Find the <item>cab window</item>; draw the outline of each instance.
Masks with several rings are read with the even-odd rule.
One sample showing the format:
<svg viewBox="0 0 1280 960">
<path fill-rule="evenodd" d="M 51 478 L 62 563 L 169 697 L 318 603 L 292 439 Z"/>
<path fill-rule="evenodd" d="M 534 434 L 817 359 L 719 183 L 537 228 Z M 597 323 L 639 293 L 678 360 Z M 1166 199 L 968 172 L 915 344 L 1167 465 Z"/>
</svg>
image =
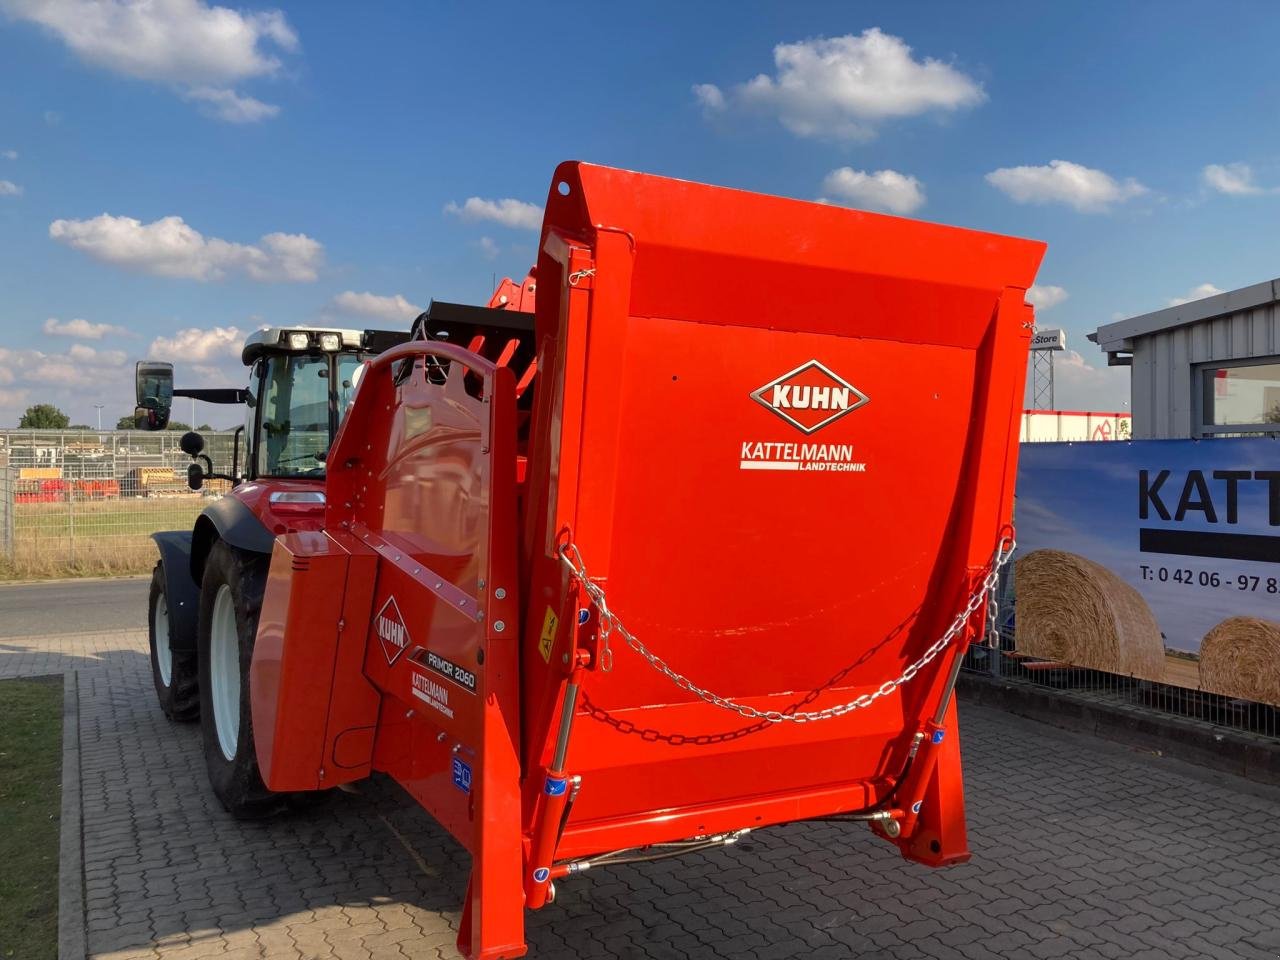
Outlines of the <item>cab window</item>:
<svg viewBox="0 0 1280 960">
<path fill-rule="evenodd" d="M 330 443 L 330 367 L 328 355 L 276 355 L 268 358 L 259 402 L 261 409 L 257 447 L 258 475 L 280 477 L 315 477 L 324 475 L 323 457 Z"/>
</svg>

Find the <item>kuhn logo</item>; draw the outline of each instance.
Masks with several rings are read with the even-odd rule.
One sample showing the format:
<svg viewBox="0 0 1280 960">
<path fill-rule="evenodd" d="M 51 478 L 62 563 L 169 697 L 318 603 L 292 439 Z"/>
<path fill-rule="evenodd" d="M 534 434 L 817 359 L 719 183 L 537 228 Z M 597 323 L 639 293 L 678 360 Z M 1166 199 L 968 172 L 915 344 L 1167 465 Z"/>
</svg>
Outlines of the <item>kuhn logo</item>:
<svg viewBox="0 0 1280 960">
<path fill-rule="evenodd" d="M 815 359 L 811 360 L 751 393 L 753 399 L 807 435 L 811 434 L 867 403 L 870 398 Z"/>
<path fill-rule="evenodd" d="M 389 665 L 394 663 L 409 645 L 409 636 L 406 625 L 393 596 L 390 596 L 379 612 L 375 622 L 376 632 Z"/>
</svg>

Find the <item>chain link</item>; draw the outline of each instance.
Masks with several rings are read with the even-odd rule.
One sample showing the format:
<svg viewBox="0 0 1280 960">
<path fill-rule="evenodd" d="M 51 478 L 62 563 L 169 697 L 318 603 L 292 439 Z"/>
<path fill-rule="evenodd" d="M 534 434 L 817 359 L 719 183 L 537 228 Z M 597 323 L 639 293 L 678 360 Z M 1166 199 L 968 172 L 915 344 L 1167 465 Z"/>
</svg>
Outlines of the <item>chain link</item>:
<svg viewBox="0 0 1280 960">
<path fill-rule="evenodd" d="M 579 549 L 570 541 L 559 548 L 560 559 L 597 609 L 599 620 L 599 635 L 601 642 L 601 670 L 612 670 L 613 659 L 609 638 L 616 633 L 655 670 L 665 676 L 676 686 L 693 694 L 701 700 L 746 718 L 775 722 L 813 722 L 835 718 L 869 706 L 910 681 L 949 646 L 960 635 L 972 616 L 994 597 L 1001 569 L 1008 563 L 1017 544 L 1012 536 L 1001 537 L 994 553 L 986 575 L 947 629 L 919 658 L 906 667 L 898 677 L 884 682 L 875 690 L 841 704 L 810 712 L 762 710 L 720 695 L 699 686 L 686 676 L 672 669 L 662 657 L 652 651 L 628 630 L 610 609 L 603 588 L 589 577 Z"/>
</svg>

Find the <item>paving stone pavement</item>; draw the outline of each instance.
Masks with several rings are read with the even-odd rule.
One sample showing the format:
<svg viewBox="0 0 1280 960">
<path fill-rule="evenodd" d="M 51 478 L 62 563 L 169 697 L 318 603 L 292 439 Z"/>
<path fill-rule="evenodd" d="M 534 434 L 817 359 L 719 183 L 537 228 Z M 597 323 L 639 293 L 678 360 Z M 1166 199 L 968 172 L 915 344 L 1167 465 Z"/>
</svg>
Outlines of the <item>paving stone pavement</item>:
<svg viewBox="0 0 1280 960">
<path fill-rule="evenodd" d="M 561 885 L 557 903 L 527 917 L 530 955 L 539 958 L 882 958 L 886 960 L 1016 958 L 1277 960 L 1280 948 L 1280 793 L 1064 733 L 984 708 L 961 708 L 972 863 L 936 872 L 905 862 L 860 826 L 796 825 L 762 832 L 730 849 L 663 862 L 607 869 Z M 320 807 L 262 823 L 235 823 L 208 793 L 196 726 L 169 724 L 154 703 L 145 632 L 0 639 L 0 677 L 78 672 L 86 916 L 90 955 L 103 960 L 322 958 L 374 960 L 451 957 L 468 861 L 463 851 L 392 783 L 378 778 L 357 796 L 338 792 Z"/>
</svg>

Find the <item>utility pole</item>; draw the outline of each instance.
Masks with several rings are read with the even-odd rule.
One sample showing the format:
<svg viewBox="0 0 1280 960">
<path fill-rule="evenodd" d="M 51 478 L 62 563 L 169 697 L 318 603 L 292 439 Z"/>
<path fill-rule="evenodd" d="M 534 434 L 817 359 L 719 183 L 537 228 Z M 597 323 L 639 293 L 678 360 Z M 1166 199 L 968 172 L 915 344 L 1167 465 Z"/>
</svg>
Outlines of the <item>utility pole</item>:
<svg viewBox="0 0 1280 960">
<path fill-rule="evenodd" d="M 100 433 L 102 429 L 102 411 L 105 405 L 101 403 L 95 403 L 94 406 L 97 412 L 97 428 Z"/>
</svg>

